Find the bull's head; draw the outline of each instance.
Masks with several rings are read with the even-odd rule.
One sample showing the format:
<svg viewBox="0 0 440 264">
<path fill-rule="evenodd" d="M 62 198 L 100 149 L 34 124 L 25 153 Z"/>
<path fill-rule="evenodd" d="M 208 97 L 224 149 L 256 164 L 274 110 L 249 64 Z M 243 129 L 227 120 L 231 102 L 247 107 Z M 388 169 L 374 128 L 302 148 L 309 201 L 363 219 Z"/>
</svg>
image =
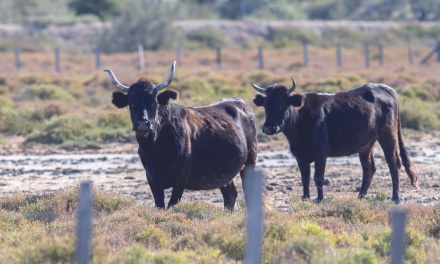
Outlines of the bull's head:
<svg viewBox="0 0 440 264">
<path fill-rule="evenodd" d="M 141 78 L 129 87 L 122 85 L 111 71 L 106 69 L 104 71 L 108 72 L 112 82 L 119 91 L 114 91 L 112 94 L 112 103 L 119 108 L 123 108 L 129 106 L 134 131 L 143 135 L 146 135 L 154 129 L 158 110 L 158 104 L 166 106 L 169 104 L 170 99 L 178 100 L 178 92 L 173 90 L 167 90 L 158 95 L 158 91 L 163 89 L 170 85 L 173 79 L 175 71 L 175 62 L 171 65 L 171 69 L 167 78 L 163 83 L 156 85 L 149 81 Z"/>
<path fill-rule="evenodd" d="M 262 129 L 264 134 L 271 135 L 282 132 L 286 124 L 290 117 L 290 112 L 291 106 L 298 111 L 303 105 L 305 96 L 301 94 L 297 94 L 293 93 L 296 87 L 296 83 L 293 77 L 292 78 L 293 85 L 289 88 L 279 84 L 272 84 L 266 89 L 259 87 L 253 83 L 251 84 L 256 90 L 262 94 L 256 94 L 253 100 L 256 106 L 264 106 L 265 110 L 266 120 Z"/>
</svg>

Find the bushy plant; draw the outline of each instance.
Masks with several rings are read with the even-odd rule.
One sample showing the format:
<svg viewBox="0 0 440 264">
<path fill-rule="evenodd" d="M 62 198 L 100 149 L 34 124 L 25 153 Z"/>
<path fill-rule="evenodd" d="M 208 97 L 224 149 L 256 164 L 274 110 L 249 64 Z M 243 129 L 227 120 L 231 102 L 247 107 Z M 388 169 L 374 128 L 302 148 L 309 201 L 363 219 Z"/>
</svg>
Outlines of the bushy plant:
<svg viewBox="0 0 440 264">
<path fill-rule="evenodd" d="M 132 0 L 128 0 L 124 6 L 120 16 L 113 21 L 113 27 L 104 31 L 101 36 L 99 46 L 102 51 L 107 53 L 114 52 L 131 52 L 136 50 L 138 45 L 142 44 L 145 49 L 151 49 L 155 50 L 173 47 L 173 44 L 177 33 L 171 24 L 172 22 L 171 18 L 175 17 L 176 12 L 171 3 L 163 1 L 145 0 L 138 1 Z"/>
</svg>

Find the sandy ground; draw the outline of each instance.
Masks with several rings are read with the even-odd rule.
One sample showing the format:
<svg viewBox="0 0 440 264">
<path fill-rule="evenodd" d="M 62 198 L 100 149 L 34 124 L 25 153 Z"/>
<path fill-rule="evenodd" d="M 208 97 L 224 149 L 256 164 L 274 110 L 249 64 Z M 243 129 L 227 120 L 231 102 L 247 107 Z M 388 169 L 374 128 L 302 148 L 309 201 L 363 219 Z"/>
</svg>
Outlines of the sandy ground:
<svg viewBox="0 0 440 264">
<path fill-rule="evenodd" d="M 146 181 L 145 174 L 137 154 L 137 146 L 133 144 L 112 144 L 99 147 L 93 145 L 86 149 L 68 151 L 56 146 L 46 146 L 36 145 L 24 147 L 21 143 L 23 139 L 19 137 L 8 138 L 8 144 L 0 146 L 0 196 L 7 195 L 16 192 L 28 192 L 64 189 L 75 185 L 84 180 L 91 180 L 99 188 L 118 192 L 131 197 L 148 206 L 154 206 L 152 194 Z M 410 132 L 403 138 L 413 160 L 419 177 L 419 189 L 412 187 L 402 167 L 401 174 L 401 197 L 403 202 L 413 202 L 427 205 L 435 202 L 439 199 L 440 183 L 440 132 L 420 133 Z M 272 207 L 284 209 L 290 195 L 302 195 L 302 185 L 299 171 L 294 158 L 288 151 L 288 142 L 283 140 L 260 143 L 257 167 L 265 172 L 265 190 Z M 362 171 L 357 154 L 349 157 L 333 158 L 328 158 L 325 177 L 328 181 L 324 189 L 324 196 L 333 195 L 337 197 L 357 197 L 362 177 Z M 376 143 L 375 150 L 375 157 L 377 168 L 369 193 L 373 195 L 379 190 L 384 192 L 391 198 L 391 177 L 380 147 Z M 198 200 L 222 206 L 223 200 L 220 191 L 216 189 L 207 191 L 185 191 L 182 201 L 193 201 Z M 242 186 L 240 176 L 234 179 L 239 193 L 239 198 L 243 199 Z M 311 195 L 313 200 L 317 195 L 312 179 L 311 188 Z M 170 188 L 165 196 L 170 197 Z"/>
</svg>

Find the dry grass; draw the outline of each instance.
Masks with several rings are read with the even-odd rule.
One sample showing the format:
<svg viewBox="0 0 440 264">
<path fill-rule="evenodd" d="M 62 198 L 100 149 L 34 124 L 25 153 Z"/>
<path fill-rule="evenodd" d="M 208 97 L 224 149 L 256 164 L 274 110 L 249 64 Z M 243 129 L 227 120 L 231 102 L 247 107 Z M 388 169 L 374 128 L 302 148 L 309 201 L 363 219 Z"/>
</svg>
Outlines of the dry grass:
<svg viewBox="0 0 440 264">
<path fill-rule="evenodd" d="M 422 207 L 412 204 L 397 206 L 385 201 L 379 193 L 376 197 L 369 196 L 366 200 L 327 198 L 319 205 L 308 201 L 304 202 L 294 195 L 290 200 L 288 213 L 274 210 L 266 213 L 264 229 L 263 263 L 390 263 L 390 234 L 389 217 L 396 208 L 409 210 L 409 220 L 406 234 L 407 242 L 405 259 L 407 263 L 437 263 L 440 259 L 440 246 L 438 242 L 440 231 L 440 205 Z M 182 203 L 169 210 L 145 208 L 122 196 L 103 192 L 94 188 L 94 209 L 92 250 L 94 263 L 242 263 L 246 235 L 245 212 L 242 207 L 232 214 L 218 207 L 201 202 Z M 76 208 L 78 193 L 77 187 L 53 193 L 15 194 L 0 198 L 0 263 L 73 263 L 75 250 Z"/>
</svg>

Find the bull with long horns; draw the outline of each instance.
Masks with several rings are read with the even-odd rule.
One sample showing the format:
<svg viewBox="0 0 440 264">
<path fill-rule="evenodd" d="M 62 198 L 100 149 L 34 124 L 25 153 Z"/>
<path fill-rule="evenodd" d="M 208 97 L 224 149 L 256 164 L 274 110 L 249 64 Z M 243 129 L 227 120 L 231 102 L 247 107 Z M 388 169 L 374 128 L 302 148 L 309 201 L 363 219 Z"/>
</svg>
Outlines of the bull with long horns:
<svg viewBox="0 0 440 264">
<path fill-rule="evenodd" d="M 138 153 L 146 172 L 146 176 L 157 207 L 164 208 L 164 189 L 173 188 L 168 208 L 179 202 L 185 189 L 194 190 L 206 190 L 219 188 L 224 198 L 224 207 L 233 210 L 237 194 L 233 179 L 239 172 L 242 178 L 247 177 L 243 171 L 245 166 L 253 167 L 256 163 L 257 153 L 257 143 L 256 120 L 252 109 L 239 98 L 224 99 L 206 106 L 198 107 L 186 107 L 170 102 L 170 98 L 177 101 L 179 93 L 174 90 L 167 90 L 161 93 L 159 91 L 169 86 L 173 80 L 175 61 L 167 78 L 163 83 L 156 85 L 147 80 L 141 79 L 129 87 L 122 85 L 110 70 L 106 70 L 118 91 L 112 93 L 112 103 L 119 108 L 129 107 L 134 130 L 139 144 Z"/>
</svg>

